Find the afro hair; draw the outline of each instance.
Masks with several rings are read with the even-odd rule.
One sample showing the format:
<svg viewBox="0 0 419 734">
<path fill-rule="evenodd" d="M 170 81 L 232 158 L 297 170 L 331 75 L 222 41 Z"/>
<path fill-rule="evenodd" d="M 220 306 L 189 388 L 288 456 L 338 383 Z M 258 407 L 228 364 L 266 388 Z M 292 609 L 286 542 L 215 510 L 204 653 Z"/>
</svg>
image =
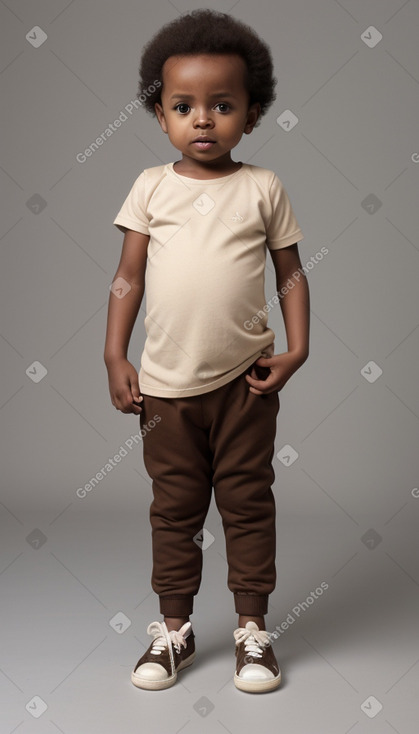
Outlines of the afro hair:
<svg viewBox="0 0 419 734">
<path fill-rule="evenodd" d="M 269 46 L 257 36 L 251 27 L 227 14 L 207 9 L 198 9 L 185 14 L 166 24 L 147 42 L 142 51 L 139 69 L 140 77 L 137 96 L 147 111 L 155 116 L 154 104 L 161 103 L 162 79 L 163 65 L 169 57 L 177 55 L 220 54 L 238 54 L 244 59 L 247 69 L 245 83 L 249 96 L 249 106 L 258 102 L 261 109 L 259 119 L 256 126 L 276 98 L 275 87 L 277 80 L 273 75 L 273 63 Z"/>
</svg>

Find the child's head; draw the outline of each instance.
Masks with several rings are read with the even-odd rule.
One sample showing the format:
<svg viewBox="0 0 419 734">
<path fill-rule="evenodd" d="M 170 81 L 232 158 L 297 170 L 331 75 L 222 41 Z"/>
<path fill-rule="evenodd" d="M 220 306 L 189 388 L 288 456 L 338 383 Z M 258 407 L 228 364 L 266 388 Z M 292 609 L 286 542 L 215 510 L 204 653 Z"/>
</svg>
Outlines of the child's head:
<svg viewBox="0 0 419 734">
<path fill-rule="evenodd" d="M 140 65 L 140 78 L 137 97 L 143 99 L 146 110 L 157 117 L 164 132 L 168 133 L 172 143 L 180 150 L 192 144 L 191 127 L 199 135 L 204 135 L 211 139 L 211 128 L 219 130 L 222 140 L 216 139 L 218 157 L 238 143 L 243 133 L 250 133 L 276 98 L 274 90 L 277 81 L 273 75 L 273 66 L 270 49 L 250 27 L 226 14 L 206 9 L 193 11 L 166 24 L 143 48 Z M 188 113 L 193 107 L 193 123 Z M 162 84 L 156 88 L 156 80 Z"/>
</svg>

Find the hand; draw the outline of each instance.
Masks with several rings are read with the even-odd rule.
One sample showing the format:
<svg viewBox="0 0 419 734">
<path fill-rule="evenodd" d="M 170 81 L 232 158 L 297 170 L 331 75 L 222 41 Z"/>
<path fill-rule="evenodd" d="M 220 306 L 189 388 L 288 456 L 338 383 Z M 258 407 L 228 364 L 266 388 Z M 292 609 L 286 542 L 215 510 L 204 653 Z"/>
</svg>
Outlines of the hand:
<svg viewBox="0 0 419 734">
<path fill-rule="evenodd" d="M 276 390 L 280 391 L 296 370 L 303 364 L 307 357 L 303 357 L 293 352 L 287 352 L 268 358 L 260 357 L 254 364 L 259 367 L 266 368 L 271 372 L 265 379 L 257 379 L 257 373 L 254 366 L 252 366 L 251 374 L 246 374 L 245 378 L 250 386 L 249 391 L 256 395 L 261 395 L 270 393 Z"/>
<path fill-rule="evenodd" d="M 119 358 L 107 362 L 106 365 L 108 371 L 109 385 L 109 390 L 112 404 L 119 410 L 124 413 L 133 413 L 138 416 L 142 410 L 139 404 L 143 399 L 140 393 L 137 369 L 125 358 Z"/>
</svg>

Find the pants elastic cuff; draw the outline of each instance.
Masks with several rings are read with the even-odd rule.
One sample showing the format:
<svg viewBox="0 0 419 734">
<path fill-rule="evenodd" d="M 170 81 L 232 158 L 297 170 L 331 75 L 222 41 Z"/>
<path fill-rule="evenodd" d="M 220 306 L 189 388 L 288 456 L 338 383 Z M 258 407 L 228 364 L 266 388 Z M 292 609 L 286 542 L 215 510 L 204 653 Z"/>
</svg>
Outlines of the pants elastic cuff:
<svg viewBox="0 0 419 734">
<path fill-rule="evenodd" d="M 237 614 L 251 616 L 264 616 L 268 611 L 268 594 L 262 595 L 242 593 L 234 593 L 235 609 Z"/>
<path fill-rule="evenodd" d="M 165 616 L 179 617 L 192 615 L 193 611 L 193 595 L 184 595 L 176 594 L 178 595 L 162 596 L 159 597 L 160 603 L 160 613 Z"/>
</svg>

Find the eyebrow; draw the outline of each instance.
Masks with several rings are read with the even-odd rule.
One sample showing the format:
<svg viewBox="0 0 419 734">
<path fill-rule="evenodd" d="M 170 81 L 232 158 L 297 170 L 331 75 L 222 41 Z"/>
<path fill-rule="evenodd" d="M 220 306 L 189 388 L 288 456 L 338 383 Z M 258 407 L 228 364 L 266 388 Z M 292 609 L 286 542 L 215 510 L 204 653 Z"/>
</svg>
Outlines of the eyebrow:
<svg viewBox="0 0 419 734">
<path fill-rule="evenodd" d="M 213 98 L 220 97 L 224 97 L 235 98 L 235 94 L 228 92 L 218 92 L 208 95 Z M 178 93 L 171 96 L 169 100 L 179 99 L 177 98 L 188 99 L 193 99 L 195 95 Z"/>
</svg>

